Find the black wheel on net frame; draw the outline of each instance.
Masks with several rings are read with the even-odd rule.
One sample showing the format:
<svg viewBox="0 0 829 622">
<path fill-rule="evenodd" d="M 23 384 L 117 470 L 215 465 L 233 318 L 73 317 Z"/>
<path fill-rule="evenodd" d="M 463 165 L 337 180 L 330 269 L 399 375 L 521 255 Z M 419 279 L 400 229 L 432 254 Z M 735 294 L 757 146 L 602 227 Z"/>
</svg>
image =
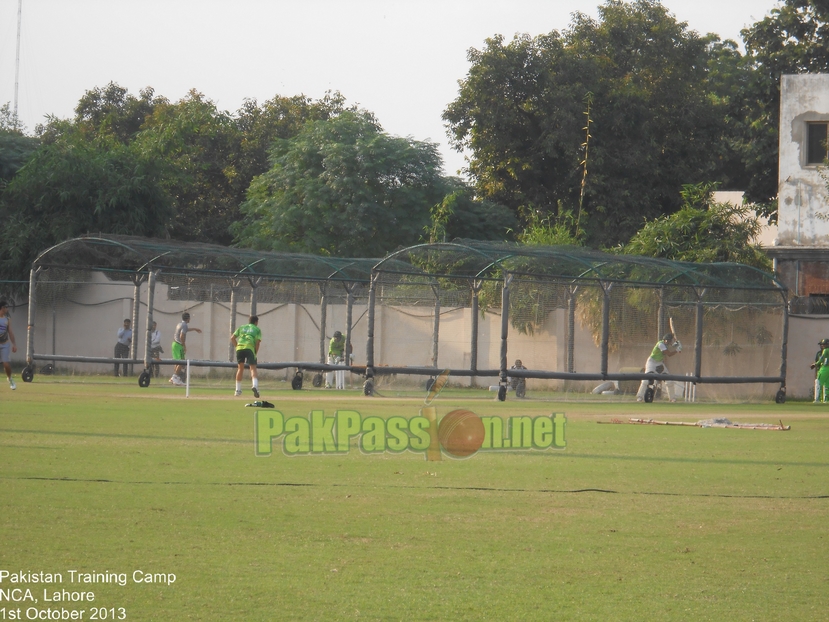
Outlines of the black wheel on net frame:
<svg viewBox="0 0 829 622">
<path fill-rule="evenodd" d="M 498 390 L 497 399 L 502 402 L 505 401 L 506 397 L 507 388 L 505 385 L 501 385 Z"/>
<path fill-rule="evenodd" d="M 366 380 L 363 386 L 363 392 L 365 396 L 373 396 L 374 392 L 374 386 L 372 380 Z"/>
<path fill-rule="evenodd" d="M 295 375 L 291 382 L 291 386 L 293 390 L 301 390 L 303 385 L 303 374 L 301 370 L 298 370 Z"/>
<path fill-rule="evenodd" d="M 24 382 L 28 383 L 32 382 L 34 375 L 34 369 L 31 365 L 27 365 L 21 372 L 21 377 Z"/>
<path fill-rule="evenodd" d="M 312 386 L 316 388 L 318 388 L 322 386 L 323 382 L 323 375 L 320 373 L 318 373 L 313 376 L 312 381 Z"/>
<path fill-rule="evenodd" d="M 644 395 L 644 402 L 648 403 L 652 403 L 654 398 L 655 391 L 653 387 L 648 387 Z"/>
<path fill-rule="evenodd" d="M 141 388 L 145 388 L 149 387 L 151 380 L 152 375 L 149 370 L 145 370 L 141 372 L 138 378 L 138 383 Z"/>
<path fill-rule="evenodd" d="M 786 390 L 781 388 L 776 394 L 775 398 L 775 402 L 778 404 L 784 404 L 786 400 Z"/>
</svg>

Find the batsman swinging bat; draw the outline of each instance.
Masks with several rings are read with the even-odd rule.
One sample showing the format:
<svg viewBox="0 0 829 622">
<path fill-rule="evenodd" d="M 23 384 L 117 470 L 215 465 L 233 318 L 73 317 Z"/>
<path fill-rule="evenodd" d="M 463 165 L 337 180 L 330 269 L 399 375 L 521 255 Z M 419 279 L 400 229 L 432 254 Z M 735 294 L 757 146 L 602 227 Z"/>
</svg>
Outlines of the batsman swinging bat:
<svg viewBox="0 0 829 622">
<path fill-rule="evenodd" d="M 434 381 L 424 402 L 424 406 L 419 413 L 426 418 L 430 424 L 429 428 L 430 440 L 430 444 L 427 450 L 426 456 L 427 461 L 438 461 L 442 460 L 441 450 L 439 440 L 436 408 L 430 405 L 448 381 L 450 370 L 445 369 Z"/>
</svg>

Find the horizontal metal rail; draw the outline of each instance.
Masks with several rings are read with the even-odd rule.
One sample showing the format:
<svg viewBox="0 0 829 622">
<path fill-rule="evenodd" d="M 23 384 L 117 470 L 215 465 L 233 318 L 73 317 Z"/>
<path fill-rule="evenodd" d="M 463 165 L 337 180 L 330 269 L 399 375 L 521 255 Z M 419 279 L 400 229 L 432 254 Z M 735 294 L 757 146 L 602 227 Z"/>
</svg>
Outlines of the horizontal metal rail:
<svg viewBox="0 0 829 622">
<path fill-rule="evenodd" d="M 743 376 L 725 377 L 689 376 L 676 374 L 632 373 L 596 373 L 556 372 L 537 370 L 510 370 L 506 371 L 509 377 L 561 380 L 594 381 L 627 381 L 648 379 L 667 380 L 700 384 L 740 384 L 781 383 L 785 379 L 781 376 Z M 291 361 L 289 362 L 264 362 L 256 364 L 258 369 L 267 370 L 297 369 L 304 371 L 316 371 L 323 372 L 344 370 L 359 375 L 366 375 L 366 366 L 341 365 L 304 361 Z M 107 357 L 95 357 L 35 354 L 32 359 L 41 361 L 116 364 L 144 366 L 144 360 Z M 372 368 L 373 376 L 400 374 L 428 376 L 435 376 L 444 370 L 425 366 L 377 366 Z M 499 377 L 501 372 L 497 369 L 479 369 L 474 371 L 466 369 L 450 369 L 450 375 L 457 377 Z M 189 363 L 191 367 L 237 368 L 237 363 L 207 360 L 196 360 L 190 359 Z M 184 365 L 188 361 L 175 359 L 153 359 L 150 364 L 167 365 Z"/>
</svg>

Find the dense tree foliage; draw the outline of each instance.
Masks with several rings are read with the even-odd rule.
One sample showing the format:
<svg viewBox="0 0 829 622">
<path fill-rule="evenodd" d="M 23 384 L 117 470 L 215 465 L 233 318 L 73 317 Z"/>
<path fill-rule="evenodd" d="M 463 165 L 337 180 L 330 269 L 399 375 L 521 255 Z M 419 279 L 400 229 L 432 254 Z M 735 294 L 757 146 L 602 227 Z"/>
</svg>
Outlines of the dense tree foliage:
<svg viewBox="0 0 829 622">
<path fill-rule="evenodd" d="M 700 36 L 675 19 L 658 0 L 605 0 L 596 19 L 576 12 L 568 28 L 536 37 L 518 36 L 509 42 L 497 34 L 469 54 L 470 67 L 457 96 L 444 113 L 455 147 L 469 149 L 471 183 L 442 177 L 435 145 L 386 135 L 370 114 L 348 106 L 337 92 L 316 101 L 303 96 L 273 98 L 261 104 L 248 99 L 237 112 L 225 112 L 196 90 L 175 103 L 145 88 L 136 96 L 114 83 L 87 91 L 69 120 L 51 118 L 29 137 L 7 105 L 0 107 L 0 214 L 15 232 L 0 254 L 0 263 L 19 279 L 27 257 L 67 236 L 95 231 L 163 235 L 176 239 L 339 254 L 374 255 L 425 239 L 515 239 L 527 243 L 575 243 L 593 246 L 624 245 L 646 222 L 650 224 L 626 247 L 651 254 L 700 245 L 698 258 L 740 255 L 719 236 L 719 224 L 740 215 L 731 209 L 690 201 L 680 192 L 684 185 L 714 182 L 727 189 L 740 189 L 770 217 L 775 218 L 780 77 L 784 73 L 829 72 L 829 4 L 815 0 L 783 0 L 768 16 L 743 31 L 746 52 L 712 34 Z M 645 239 L 664 240 L 660 248 L 646 247 Z M 705 222 L 713 227 L 704 243 Z M 745 259 L 753 261 L 750 243 Z"/>
<path fill-rule="evenodd" d="M 103 135 L 110 136 L 125 144 L 133 140 L 144 125 L 145 121 L 158 106 L 169 104 L 168 99 L 161 97 L 154 97 L 154 90 L 150 88 L 141 89 L 139 98 L 132 96 L 126 89 L 112 82 L 103 88 L 97 87 L 85 93 L 75 108 L 75 127 L 91 139 Z"/>
<path fill-rule="evenodd" d="M 151 88 L 143 89 L 137 98 L 113 82 L 104 87 L 87 91 L 76 106 L 74 119 L 68 120 L 53 118 L 38 128 L 39 140 L 0 128 L 0 178 L 10 179 L 41 143 L 55 153 L 70 153 L 70 146 L 86 145 L 91 151 L 127 146 L 130 153 L 146 162 L 153 161 L 165 204 L 171 207 L 173 216 L 162 221 L 162 233 L 176 239 L 231 244 L 230 225 L 241 218 L 239 209 L 251 180 L 268 169 L 267 152 L 274 139 L 294 136 L 308 120 L 331 118 L 345 108 L 340 94 L 331 94 L 316 102 L 303 96 L 274 98 L 261 105 L 249 99 L 235 115 L 218 110 L 215 104 L 194 90 L 177 103 L 156 96 Z M 17 196 L 36 192 L 41 181 L 29 174 L 17 182 Z M 76 172 L 78 185 L 84 186 L 88 180 L 81 178 L 90 170 L 81 166 Z M 0 121 L 11 124 L 11 114 L 5 114 Z M 71 177 L 62 177 L 61 183 L 73 184 Z M 72 188 L 64 188 L 60 192 L 72 196 Z"/>
<path fill-rule="evenodd" d="M 253 180 L 243 210 L 247 219 L 236 228 L 238 243 L 262 249 L 286 250 L 340 256 L 379 257 L 398 246 L 416 243 L 429 223 L 430 207 L 442 199 L 444 187 L 441 171 L 441 161 L 434 144 L 389 136 L 368 112 L 345 111 L 333 119 L 307 123 L 295 138 L 276 141 L 271 154 L 271 170 Z"/>
<path fill-rule="evenodd" d="M 0 271 L 6 279 L 27 280 L 31 263 L 41 251 L 63 240 L 89 232 L 101 232 L 153 236 L 163 235 L 173 215 L 169 201 L 160 184 L 160 168 L 154 159 L 144 157 L 129 147 L 115 142 L 95 144 L 80 140 L 58 142 L 41 146 L 5 188 L 0 203 L 0 219 L 4 224 L 4 234 L 0 240 Z"/>
<path fill-rule="evenodd" d="M 565 212 L 575 213 L 590 245 L 608 244 L 626 240 L 647 220 L 678 209 L 681 184 L 714 178 L 725 145 L 722 139 L 724 122 L 719 103 L 708 94 L 708 43 L 676 20 L 656 0 L 638 0 L 632 3 L 610 0 L 600 7 L 598 21 L 577 12 L 570 29 L 533 38 L 521 36 L 506 44 L 500 36 L 487 40 L 485 49 L 469 51 L 471 67 L 458 96 L 444 113 L 457 147 L 471 150 L 470 171 L 482 196 L 504 203 L 524 216 L 540 211 L 557 219 Z"/>
<path fill-rule="evenodd" d="M 5 186 L 37 149 L 39 142 L 37 139 L 23 135 L 17 132 L 7 131 L 0 129 L 0 192 Z"/>
<path fill-rule="evenodd" d="M 143 150 L 166 163 L 168 167 L 163 186 L 172 199 L 176 216 L 169 234 L 175 239 L 210 242 L 229 246 L 234 240 L 229 228 L 241 218 L 240 207 L 250 184 L 254 177 L 268 170 L 267 151 L 275 140 L 295 136 L 309 120 L 326 119 L 339 113 L 344 105 L 341 96 L 334 95 L 317 102 L 301 97 L 271 99 L 261 107 L 251 99 L 234 115 L 218 110 L 215 104 L 196 91 L 192 91 L 180 102 L 157 105 L 135 140 Z"/>
<path fill-rule="evenodd" d="M 39 139 L 25 135 L 24 130 L 20 125 L 16 116 L 7 103 L 0 106 L 0 192 L 34 152 L 40 144 Z"/>
<path fill-rule="evenodd" d="M 482 240 L 507 240 L 515 237 L 518 223 L 512 211 L 506 207 L 490 201 L 476 199 L 470 187 L 459 178 L 448 178 L 446 182 L 443 199 L 431 208 L 431 223 L 427 235 L 430 242 L 450 241 L 459 238 Z"/>
<path fill-rule="evenodd" d="M 736 206 L 728 203 L 713 202 L 713 191 L 716 185 L 708 184 L 685 186 L 682 191 L 683 204 L 677 212 L 648 222 L 623 249 L 626 254 L 638 255 L 693 262 L 735 262 L 753 266 L 765 270 L 771 270 L 771 261 L 760 248 L 757 241 L 761 228 L 761 224 L 747 205 Z"/>
</svg>

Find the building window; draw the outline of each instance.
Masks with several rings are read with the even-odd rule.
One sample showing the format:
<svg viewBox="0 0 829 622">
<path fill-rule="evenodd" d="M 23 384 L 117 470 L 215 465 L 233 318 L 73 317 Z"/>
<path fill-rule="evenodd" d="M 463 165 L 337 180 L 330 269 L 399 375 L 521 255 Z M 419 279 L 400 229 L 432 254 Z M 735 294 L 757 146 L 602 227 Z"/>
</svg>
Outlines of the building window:
<svg viewBox="0 0 829 622">
<path fill-rule="evenodd" d="M 829 156 L 829 149 L 827 142 L 829 124 L 825 122 L 807 123 L 808 131 L 807 165 L 816 165 L 823 164 Z"/>
</svg>

